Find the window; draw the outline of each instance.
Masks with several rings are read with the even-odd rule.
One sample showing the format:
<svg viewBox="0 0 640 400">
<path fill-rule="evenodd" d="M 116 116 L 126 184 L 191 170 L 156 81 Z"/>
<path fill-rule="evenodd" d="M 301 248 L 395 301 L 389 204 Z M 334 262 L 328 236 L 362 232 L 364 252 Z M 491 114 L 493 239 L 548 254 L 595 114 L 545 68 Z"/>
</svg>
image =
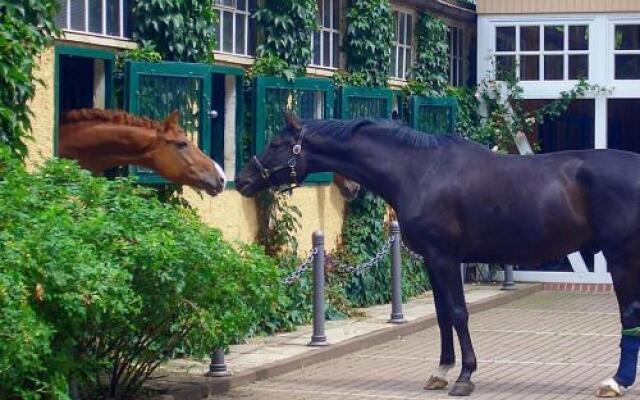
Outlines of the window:
<svg viewBox="0 0 640 400">
<path fill-rule="evenodd" d="M 56 24 L 67 31 L 73 32 L 86 33 L 94 35 L 121 38 L 131 38 L 130 27 L 129 0 L 60 0 L 60 10 L 55 20 Z"/>
<path fill-rule="evenodd" d="M 640 79 L 640 25 L 616 25 L 614 39 L 615 79 L 625 80 Z"/>
<path fill-rule="evenodd" d="M 463 85 L 463 44 L 464 32 L 461 28 L 455 27 L 450 27 L 447 36 L 447 40 L 449 47 L 449 83 L 454 86 L 459 86 Z"/>
<path fill-rule="evenodd" d="M 317 0 L 318 12 L 317 19 L 317 23 L 321 30 L 313 33 L 312 40 L 312 65 L 334 68 L 338 68 L 339 62 L 339 55 L 340 33 L 339 29 L 340 23 L 340 0 Z"/>
<path fill-rule="evenodd" d="M 251 16 L 256 7 L 256 0 L 215 0 L 215 7 L 219 13 L 219 17 L 217 33 L 217 51 L 230 54 L 238 55 L 251 56 L 255 54 L 255 44 L 256 40 L 255 23 Z"/>
<path fill-rule="evenodd" d="M 506 79 L 509 74 L 515 73 L 518 78 L 523 81 L 535 81 L 542 80 L 546 81 L 588 79 L 589 29 L 587 25 L 523 25 L 521 26 L 508 26 L 496 27 L 496 51 L 495 66 L 497 79 Z"/>
<path fill-rule="evenodd" d="M 406 79 L 412 63 L 412 57 L 411 53 L 412 49 L 413 23 L 413 16 L 409 13 L 398 11 L 394 11 L 393 15 L 394 23 L 394 33 L 392 46 L 391 63 L 391 76 L 400 79 Z"/>
</svg>

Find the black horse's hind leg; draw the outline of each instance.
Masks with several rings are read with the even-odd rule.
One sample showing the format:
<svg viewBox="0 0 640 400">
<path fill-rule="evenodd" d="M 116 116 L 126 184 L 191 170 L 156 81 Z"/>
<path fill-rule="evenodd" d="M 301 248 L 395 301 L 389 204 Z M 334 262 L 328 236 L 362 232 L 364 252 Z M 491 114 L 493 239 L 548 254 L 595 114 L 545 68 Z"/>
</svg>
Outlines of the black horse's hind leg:
<svg viewBox="0 0 640 400">
<path fill-rule="evenodd" d="M 448 309 L 444 300 L 445 290 L 443 290 L 440 280 L 439 274 L 431 272 L 429 274 L 433 294 L 441 341 L 441 349 L 439 367 L 429 378 L 424 388 L 427 390 L 437 390 L 446 388 L 448 384 L 446 377 L 448 370 L 455 366 L 455 355 L 453 337 L 453 328 Z"/>
<path fill-rule="evenodd" d="M 467 396 L 471 394 L 475 388 L 471 380 L 471 376 L 477 368 L 476 356 L 474 352 L 468 327 L 468 313 L 464 296 L 462 281 L 459 272 L 459 261 L 455 258 L 439 256 L 430 257 L 430 271 L 432 271 L 432 275 L 438 275 L 437 280 L 440 288 L 443 292 L 443 300 L 448 312 L 451 323 L 455 329 L 459 339 L 461 350 L 461 356 L 462 368 L 459 376 L 455 384 L 448 394 L 454 396 Z"/>
<path fill-rule="evenodd" d="M 613 284 L 618 302 L 622 327 L 622 332 L 620 344 L 620 358 L 618 370 L 612 379 L 602 382 L 598 390 L 598 397 L 617 397 L 621 395 L 624 389 L 629 387 L 635 382 L 638 357 L 638 352 L 640 348 L 640 256 L 624 256 L 620 253 L 609 251 L 604 253 L 612 276 Z"/>
</svg>

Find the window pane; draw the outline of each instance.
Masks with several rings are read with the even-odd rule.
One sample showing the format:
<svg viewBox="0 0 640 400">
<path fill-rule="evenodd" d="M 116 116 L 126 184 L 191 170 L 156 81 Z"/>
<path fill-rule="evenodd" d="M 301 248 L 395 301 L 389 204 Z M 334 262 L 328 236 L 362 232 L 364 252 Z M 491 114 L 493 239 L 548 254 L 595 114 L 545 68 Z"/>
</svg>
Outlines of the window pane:
<svg viewBox="0 0 640 400">
<path fill-rule="evenodd" d="M 615 79 L 640 79 L 640 55 L 615 55 Z"/>
<path fill-rule="evenodd" d="M 412 44 L 413 26 L 412 16 L 411 15 L 407 15 L 407 45 L 411 45 Z"/>
<path fill-rule="evenodd" d="M 236 46 L 235 52 L 238 54 L 245 54 L 245 14 L 239 13 L 235 15 L 236 19 L 236 39 L 235 48 Z"/>
<path fill-rule="evenodd" d="M 545 26 L 544 31 L 544 49 L 549 51 L 560 50 L 564 50 L 564 26 Z"/>
<path fill-rule="evenodd" d="M 320 32 L 314 32 L 313 37 L 313 64 L 317 65 L 321 65 L 320 62 L 321 62 L 320 57 L 321 53 L 320 38 Z"/>
<path fill-rule="evenodd" d="M 515 27 L 496 27 L 496 51 L 515 51 Z"/>
<path fill-rule="evenodd" d="M 323 1 L 321 0 L 317 0 L 317 8 L 316 21 L 319 26 L 322 27 L 322 23 Z"/>
<path fill-rule="evenodd" d="M 496 56 L 496 79 L 501 80 L 505 80 L 509 78 L 509 77 L 513 77 L 515 70 L 515 56 Z"/>
<path fill-rule="evenodd" d="M 540 39 L 540 30 L 539 26 L 524 26 L 520 28 L 520 50 L 525 51 L 538 51 L 540 48 L 539 37 Z"/>
<path fill-rule="evenodd" d="M 451 84 L 455 86 L 459 86 L 459 63 L 457 59 L 453 59 L 452 70 L 452 76 L 450 79 Z"/>
<path fill-rule="evenodd" d="M 539 80 L 539 55 L 524 55 L 520 57 L 520 80 Z"/>
<path fill-rule="evenodd" d="M 129 3 L 130 0 L 124 0 L 123 3 L 124 16 L 123 21 L 124 25 L 123 30 L 124 37 L 130 38 L 132 37 L 131 28 L 131 20 L 132 16 L 131 12 L 126 11 L 131 9 Z"/>
<path fill-rule="evenodd" d="M 588 55 L 569 55 L 569 79 L 588 79 Z"/>
<path fill-rule="evenodd" d="M 333 62 L 332 67 L 336 68 L 338 67 L 339 59 L 339 49 L 340 45 L 339 40 L 339 34 L 337 33 L 333 33 Z"/>
<path fill-rule="evenodd" d="M 340 12 L 340 0 L 333 0 L 333 21 L 332 28 L 338 30 L 339 30 L 340 22 L 339 18 Z"/>
<path fill-rule="evenodd" d="M 120 18 L 119 1 L 108 1 L 106 6 L 107 10 L 107 34 L 113 36 L 120 36 Z"/>
<path fill-rule="evenodd" d="M 66 1 L 62 1 L 60 2 L 59 13 L 56 15 L 55 20 L 56 25 L 60 28 L 67 28 L 66 24 L 67 22 L 67 3 Z"/>
<path fill-rule="evenodd" d="M 588 26 L 569 26 L 569 50 L 589 50 Z"/>
<path fill-rule="evenodd" d="M 393 31 L 393 36 L 392 40 L 397 42 L 398 38 L 398 12 L 394 11 L 393 14 L 393 20 L 394 24 Z"/>
<path fill-rule="evenodd" d="M 70 23 L 70 29 L 81 31 L 85 31 L 85 5 L 84 0 L 71 0 L 70 5 L 71 20 Z"/>
<path fill-rule="evenodd" d="M 398 73 L 397 77 L 402 78 L 404 77 L 403 69 L 404 67 L 404 49 L 401 47 L 399 47 L 398 52 L 398 67 L 397 69 Z"/>
<path fill-rule="evenodd" d="M 247 9 L 247 0 L 237 0 L 236 3 L 236 8 L 239 10 L 246 11 Z"/>
<path fill-rule="evenodd" d="M 234 52 L 233 51 L 233 13 L 224 10 L 222 17 L 223 43 L 223 51 L 230 53 Z"/>
<path fill-rule="evenodd" d="M 256 22 L 254 18 L 248 18 L 248 25 L 249 23 L 248 30 L 248 47 L 247 55 L 255 55 L 256 39 Z M 255 10 L 256 5 L 255 0 L 249 0 L 249 10 L 253 13 Z"/>
<path fill-rule="evenodd" d="M 88 3 L 89 9 L 88 7 L 89 17 L 89 31 L 95 33 L 102 33 L 102 0 L 89 0 Z"/>
<path fill-rule="evenodd" d="M 564 56 L 560 55 L 555 55 L 551 56 L 544 56 L 544 80 L 564 80 L 564 70 L 563 72 L 564 64 Z"/>
<path fill-rule="evenodd" d="M 401 44 L 406 44 L 406 33 L 405 28 L 406 14 L 400 12 L 399 17 L 399 37 L 398 42 Z"/>
<path fill-rule="evenodd" d="M 640 50 L 640 25 L 617 25 L 615 28 L 615 50 Z"/>
<path fill-rule="evenodd" d="M 332 14 L 330 9 L 331 5 L 331 0 L 324 0 L 324 9 L 323 13 L 324 23 L 324 27 L 329 28 L 331 27 L 331 16 Z"/>
<path fill-rule="evenodd" d="M 323 60 L 322 65 L 326 66 L 330 65 L 330 51 L 331 53 L 330 44 L 330 33 L 328 32 L 322 32 L 323 36 Z"/>
<path fill-rule="evenodd" d="M 391 50 L 391 64 L 390 62 L 391 69 L 391 73 L 390 71 L 391 76 L 396 77 L 397 77 L 397 46 L 393 46 Z"/>
<path fill-rule="evenodd" d="M 412 58 L 411 49 L 407 49 L 406 58 L 405 77 L 408 76 L 409 71 L 412 66 Z"/>
</svg>

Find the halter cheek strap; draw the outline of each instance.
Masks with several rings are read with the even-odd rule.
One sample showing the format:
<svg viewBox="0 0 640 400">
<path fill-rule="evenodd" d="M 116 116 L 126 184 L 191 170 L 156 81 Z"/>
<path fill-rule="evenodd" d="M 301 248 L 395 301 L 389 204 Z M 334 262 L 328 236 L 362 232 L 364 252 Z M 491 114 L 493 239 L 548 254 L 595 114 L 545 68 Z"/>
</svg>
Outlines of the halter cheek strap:
<svg viewBox="0 0 640 400">
<path fill-rule="evenodd" d="M 252 159 L 260 175 L 269 185 L 271 187 L 275 186 L 271 180 L 271 176 L 282 170 L 289 169 L 290 183 L 288 187 L 283 190 L 291 192 L 293 188 L 300 186 L 298 182 L 296 168 L 297 164 L 297 160 L 302 151 L 302 141 L 304 133 L 304 128 L 298 138 L 297 143 L 292 146 L 292 153 L 286 164 L 276 167 L 272 169 L 266 168 L 255 154 Z"/>
</svg>

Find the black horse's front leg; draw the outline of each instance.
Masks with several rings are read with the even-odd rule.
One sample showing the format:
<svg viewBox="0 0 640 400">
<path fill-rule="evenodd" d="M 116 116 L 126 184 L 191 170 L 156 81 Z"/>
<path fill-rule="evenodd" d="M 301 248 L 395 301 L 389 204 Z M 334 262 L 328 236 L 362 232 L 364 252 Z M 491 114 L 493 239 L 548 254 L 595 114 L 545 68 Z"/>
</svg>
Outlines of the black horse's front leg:
<svg viewBox="0 0 640 400">
<path fill-rule="evenodd" d="M 471 381 L 471 376 L 477 368 L 477 363 L 471 340 L 468 324 L 469 318 L 463 291 L 463 284 L 459 272 L 459 262 L 456 258 L 444 256 L 432 256 L 430 259 L 430 270 L 432 275 L 437 275 L 438 286 L 443 292 L 443 301 L 446 308 L 452 324 L 455 329 L 458 336 L 461 349 L 461 356 L 462 368 L 459 376 L 455 384 L 448 394 L 453 396 L 467 396 L 471 394 L 475 388 L 474 384 Z"/>
<path fill-rule="evenodd" d="M 449 385 L 446 376 L 449 370 L 455 366 L 455 355 L 453 339 L 453 328 L 447 306 L 444 300 L 444 291 L 439 280 L 439 275 L 428 271 L 425 263 L 425 270 L 428 274 L 430 279 L 440 334 L 441 344 L 440 362 L 436 371 L 434 371 L 425 384 L 424 389 L 429 390 L 437 390 L 444 389 Z"/>
</svg>

